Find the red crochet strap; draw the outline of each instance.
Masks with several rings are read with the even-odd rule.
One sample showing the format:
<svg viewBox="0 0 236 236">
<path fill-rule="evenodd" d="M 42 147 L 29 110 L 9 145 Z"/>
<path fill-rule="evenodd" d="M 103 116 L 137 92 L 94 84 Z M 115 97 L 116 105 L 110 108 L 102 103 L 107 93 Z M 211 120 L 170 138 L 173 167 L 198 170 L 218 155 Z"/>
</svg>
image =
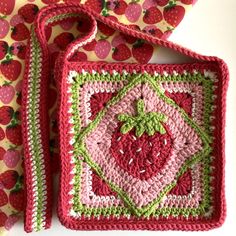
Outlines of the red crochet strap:
<svg viewBox="0 0 236 236">
<path fill-rule="evenodd" d="M 52 187 L 52 177 L 50 165 L 49 144 L 49 126 L 47 101 L 48 77 L 50 69 L 49 66 L 49 54 L 47 46 L 47 42 L 45 36 L 45 29 L 46 25 L 58 20 L 57 16 L 60 15 L 66 18 L 76 15 L 84 15 L 90 19 L 91 23 L 91 29 L 88 34 L 76 40 L 76 44 L 86 43 L 86 39 L 95 37 L 96 31 L 96 22 L 94 18 L 82 8 L 76 5 L 63 4 L 65 5 L 52 5 L 40 11 L 31 30 L 31 36 L 28 45 L 26 66 L 23 89 L 23 104 L 22 108 L 23 122 L 22 126 L 23 128 L 24 155 L 25 159 L 24 163 L 26 194 L 25 229 L 28 232 L 49 228 L 51 224 L 52 208 L 52 198 L 53 194 Z M 71 52 L 72 49 L 70 45 L 66 52 Z M 35 91 L 37 93 L 32 95 Z"/>
<path fill-rule="evenodd" d="M 36 231 L 50 227 L 52 212 L 52 178 L 50 169 L 49 142 L 49 126 L 47 102 L 47 94 L 49 69 L 49 55 L 45 33 L 46 24 L 50 24 L 58 20 L 57 16 L 63 16 L 63 18 L 72 17 L 76 14 L 85 16 L 90 20 L 91 28 L 87 34 L 71 43 L 59 57 L 56 64 L 60 71 L 59 76 L 63 72 L 64 64 L 68 63 L 68 59 L 76 49 L 86 44 L 94 39 L 97 31 L 96 20 L 102 21 L 104 23 L 117 30 L 144 40 L 148 42 L 172 49 L 197 60 L 212 61 L 219 62 L 219 65 L 223 71 L 228 70 L 225 64 L 220 58 L 203 56 L 182 47 L 171 42 L 162 40 L 139 31 L 129 28 L 125 25 L 111 20 L 82 5 L 73 3 L 66 4 L 55 4 L 42 9 L 39 13 L 32 27 L 30 39 L 28 45 L 25 75 L 24 79 L 23 92 L 22 117 L 23 138 L 25 154 L 24 168 L 25 166 L 26 196 L 25 229 L 27 232 Z M 36 94 L 31 95 L 36 89 Z"/>
</svg>

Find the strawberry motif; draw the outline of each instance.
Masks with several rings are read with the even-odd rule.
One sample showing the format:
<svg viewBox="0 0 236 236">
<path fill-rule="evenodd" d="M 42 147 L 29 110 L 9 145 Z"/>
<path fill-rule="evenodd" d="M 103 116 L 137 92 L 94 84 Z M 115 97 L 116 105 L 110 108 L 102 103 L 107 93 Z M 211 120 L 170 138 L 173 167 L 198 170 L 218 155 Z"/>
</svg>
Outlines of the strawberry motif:
<svg viewBox="0 0 236 236">
<path fill-rule="evenodd" d="M 0 60 L 2 60 L 6 55 L 8 51 L 8 43 L 4 41 L 1 41 L 0 39 Z"/>
<path fill-rule="evenodd" d="M 93 51 L 97 42 L 95 41 L 97 40 L 93 40 L 93 41 L 83 46 L 83 49 L 87 51 Z"/>
<path fill-rule="evenodd" d="M 111 28 L 105 24 L 101 22 L 98 21 L 97 24 L 98 28 L 102 33 L 103 34 L 106 36 L 110 36 L 114 34 L 115 30 L 112 28 Z"/>
<path fill-rule="evenodd" d="M 192 171 L 188 170 L 181 176 L 179 178 L 176 185 L 170 192 L 170 194 L 181 196 L 183 195 L 187 195 L 191 192 L 192 188 L 192 177 L 191 172 Z"/>
<path fill-rule="evenodd" d="M 10 27 L 8 21 L 4 19 L 6 17 L 0 17 L 0 39 L 4 38 L 7 34 L 9 30 Z M 0 4 L 1 6 L 1 2 Z"/>
<path fill-rule="evenodd" d="M 185 14 L 185 10 L 184 7 L 180 6 L 177 6 L 175 3 L 171 2 L 164 8 L 164 13 L 163 11 L 164 18 L 168 24 L 169 23 L 171 26 L 175 27 L 181 22 Z"/>
<path fill-rule="evenodd" d="M 146 43 L 141 40 L 138 40 L 137 43 L 134 44 L 132 48 L 132 52 L 133 56 L 139 63 L 143 64 L 148 63 L 152 56 L 154 50 L 152 45 Z"/>
<path fill-rule="evenodd" d="M 124 0 L 118 0 L 116 1 L 115 1 L 114 5 L 115 3 L 115 5 L 113 10 L 115 14 L 119 15 L 123 15 L 124 14 L 126 9 L 128 5 Z"/>
<path fill-rule="evenodd" d="M 0 127 L 0 141 L 1 141 L 5 138 L 5 134 L 3 129 Z M 0 159 L 1 161 L 1 157 Z"/>
<path fill-rule="evenodd" d="M 5 228 L 6 230 L 10 230 L 13 226 L 20 218 L 20 216 L 16 214 L 13 214 L 9 216 L 5 223 Z"/>
<path fill-rule="evenodd" d="M 163 18 L 161 11 L 157 8 L 156 7 L 152 7 L 146 10 L 144 15 L 143 20 L 146 24 L 155 24 L 161 21 Z"/>
<path fill-rule="evenodd" d="M 111 49 L 111 45 L 110 44 L 107 40 L 103 39 L 102 39 L 98 41 L 96 45 L 94 50 L 96 55 L 97 55 L 97 57 L 101 59 L 105 59 L 108 55 Z"/>
<path fill-rule="evenodd" d="M 115 48 L 112 55 L 112 58 L 117 61 L 122 61 L 126 60 L 131 57 L 131 52 L 129 48 L 124 44 L 121 44 L 116 47 Z"/>
<path fill-rule="evenodd" d="M 70 44 L 74 39 L 74 35 L 71 33 L 68 32 L 64 32 L 55 37 L 54 42 L 61 50 L 65 50 L 69 43 Z"/>
<path fill-rule="evenodd" d="M 0 124 L 5 125 L 9 124 L 14 114 L 14 111 L 12 107 L 8 106 L 4 106 L 0 107 L 0 115 L 1 113 L 0 120 Z"/>
<path fill-rule="evenodd" d="M 19 173 L 14 170 L 8 170 L 0 174 L 0 186 L 1 184 L 4 188 L 8 189 L 12 189 L 15 185 L 17 181 L 19 176 L 18 174 Z"/>
<path fill-rule="evenodd" d="M 6 221 L 8 217 L 7 216 L 4 212 L 0 211 L 0 227 L 3 227 L 4 226 Z"/>
<path fill-rule="evenodd" d="M 142 6 L 141 8 L 140 4 L 136 3 L 136 1 L 132 1 L 134 2 L 129 3 L 125 11 L 125 15 L 128 21 L 132 22 L 132 23 L 136 22 L 139 18 L 141 14 L 142 10 Z"/>
<path fill-rule="evenodd" d="M 45 29 L 45 35 L 47 42 L 50 38 L 52 33 L 52 27 L 50 26 L 46 26 Z"/>
<path fill-rule="evenodd" d="M 88 0 L 83 4 L 87 7 L 88 7 L 98 13 L 100 13 L 102 10 L 105 4 L 105 0 Z"/>
<path fill-rule="evenodd" d="M 9 201 L 12 207 L 13 207 L 18 211 L 22 211 L 24 208 L 24 192 L 22 188 L 18 189 L 18 188 L 13 189 L 15 190 L 10 191 L 9 197 Z"/>
<path fill-rule="evenodd" d="M 154 25 L 152 25 L 144 27 L 143 32 L 150 34 L 153 36 L 160 38 L 162 38 L 163 34 L 161 30 Z"/>
<path fill-rule="evenodd" d="M 157 112 L 145 112 L 144 102 L 141 98 L 137 103 L 137 116 L 131 116 L 127 114 L 122 114 L 118 115 L 118 120 L 124 123 L 119 124 L 112 136 L 111 148 L 110 149 L 112 155 L 116 160 L 117 164 L 131 175 L 142 180 L 147 180 L 156 174 L 163 166 L 171 155 L 172 141 L 171 135 L 164 123 L 166 119 L 165 115 Z"/>
<path fill-rule="evenodd" d="M 123 37 L 121 38 L 124 38 L 125 42 L 130 43 L 128 44 L 132 44 L 136 42 L 137 40 L 138 39 L 134 37 L 126 34 L 121 33 L 119 34 Z"/>
<path fill-rule="evenodd" d="M 5 82 L 4 85 L 0 86 L 0 101 L 2 101 L 2 103 L 7 104 L 9 104 L 12 100 L 14 98 L 15 92 L 14 88 L 11 84 L 10 86 L 11 83 L 9 83 Z"/>
<path fill-rule="evenodd" d="M 12 124 L 8 126 L 7 125 L 6 132 L 6 136 L 7 138 L 12 144 L 17 145 L 21 145 L 22 143 L 21 126 L 18 124 L 14 124 L 14 123 Z"/>
<path fill-rule="evenodd" d="M 13 28 L 11 35 L 11 38 L 16 41 L 22 41 L 28 39 L 30 34 L 29 31 L 29 30 L 26 26 L 25 24 L 21 23 L 17 25 Z"/>
<path fill-rule="evenodd" d="M 4 148 L 2 147 L 0 147 L 0 160 L 3 160 L 4 155 L 6 152 Z M 1 185 L 0 183 L 0 187 L 1 189 Z M 4 131 L 3 130 L 3 132 L 4 132 Z M 5 137 L 5 134 L 4 135 Z"/>
<path fill-rule="evenodd" d="M 4 159 L 3 159 L 6 166 L 10 168 L 15 168 L 20 160 L 20 155 L 19 151 L 12 149 L 8 149 L 10 150 L 7 150 L 4 156 Z"/>
<path fill-rule="evenodd" d="M 17 94 L 17 99 L 16 100 L 17 104 L 21 105 L 22 99 L 22 93 L 20 92 L 18 93 Z"/>
<path fill-rule="evenodd" d="M 0 189 L 0 207 L 5 206 L 8 202 L 8 197 L 4 190 Z"/>
<path fill-rule="evenodd" d="M 0 5 L 0 13 L 4 14 L 5 15 L 10 15 L 12 12 L 14 8 L 15 4 L 15 0 L 1 0 Z"/>
<path fill-rule="evenodd" d="M 12 59 L 8 60 L 6 60 L 2 61 L 0 66 L 0 70 L 2 73 L 6 78 L 7 79 L 11 81 L 15 81 L 19 76 L 20 75 L 22 66 L 20 62 L 16 60 Z"/>
<path fill-rule="evenodd" d="M 32 24 L 31 23 L 33 22 L 36 15 L 39 10 L 38 6 L 34 4 L 29 4 L 31 3 L 27 4 L 23 6 L 18 10 L 18 14 L 22 16 L 24 18 L 25 22 Z"/>
</svg>

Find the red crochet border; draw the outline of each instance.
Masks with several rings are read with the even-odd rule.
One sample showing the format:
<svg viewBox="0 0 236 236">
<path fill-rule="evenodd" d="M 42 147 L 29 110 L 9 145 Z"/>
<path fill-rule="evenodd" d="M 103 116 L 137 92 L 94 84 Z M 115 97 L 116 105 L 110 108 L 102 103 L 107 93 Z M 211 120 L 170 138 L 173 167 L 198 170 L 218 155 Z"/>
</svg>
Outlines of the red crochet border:
<svg viewBox="0 0 236 236">
<path fill-rule="evenodd" d="M 50 165 L 48 151 L 48 134 L 45 128 L 48 124 L 46 116 L 47 101 L 45 95 L 45 91 L 47 87 L 47 74 L 48 64 L 47 49 L 45 46 L 44 28 L 46 19 L 61 13 L 76 12 L 81 11 L 86 12 L 95 23 L 94 17 L 104 23 L 109 25 L 115 29 L 131 35 L 135 37 L 143 39 L 151 43 L 169 48 L 198 60 L 213 63 L 218 69 L 218 74 L 221 79 L 219 82 L 217 104 L 215 125 L 221 128 L 214 130 L 216 137 L 222 137 L 216 141 L 219 150 L 215 153 L 223 158 L 215 160 L 215 164 L 219 172 L 215 179 L 215 186 L 218 186 L 214 198 L 215 203 L 220 202 L 219 210 L 214 220 L 206 222 L 195 223 L 196 221 L 188 223 L 179 222 L 175 219 L 167 223 L 162 220 L 128 221 L 121 219 L 110 220 L 104 219 L 100 221 L 94 219 L 90 220 L 78 221 L 67 216 L 65 209 L 68 203 L 68 196 L 64 193 L 65 183 L 69 182 L 69 176 L 67 172 L 68 162 L 65 158 L 66 150 L 69 150 L 68 141 L 61 135 L 60 141 L 62 162 L 61 163 L 62 168 L 61 179 L 60 194 L 58 211 L 61 222 L 67 227 L 73 229 L 84 229 L 88 230 L 99 229 L 133 229 L 168 230 L 172 229 L 181 230 L 207 230 L 215 227 L 219 227 L 223 222 L 226 214 L 225 209 L 224 177 L 225 153 L 224 149 L 225 145 L 224 133 L 225 121 L 226 97 L 226 93 L 228 81 L 228 70 L 226 65 L 221 59 L 214 57 L 203 56 L 168 41 L 164 41 L 154 37 L 135 30 L 131 29 L 126 26 L 102 16 L 92 10 L 78 4 L 69 3 L 71 4 L 52 5 L 43 9 L 38 15 L 35 24 L 37 30 L 36 34 L 45 53 L 43 59 L 45 71 L 40 81 L 41 91 L 40 95 L 42 99 L 40 103 L 40 107 L 42 118 L 40 124 L 45 153 L 44 157 L 47 164 L 47 168 L 46 172 L 47 176 L 47 188 L 49 201 L 47 207 L 47 220 L 46 227 L 50 227 L 51 217 L 51 198 L 52 194 Z M 57 77 L 66 78 L 68 72 L 71 68 L 75 69 L 76 63 L 68 63 L 67 57 L 72 48 L 79 42 L 77 40 L 68 47 L 65 52 L 61 55 L 57 61 Z M 31 209 L 32 199 L 32 185 L 30 168 L 31 164 L 27 157 L 25 163 L 27 201 L 26 216 L 26 229 L 29 233 L 30 228 L 27 225 L 32 213 Z M 26 156 L 28 155 L 27 142 L 26 112 L 23 108 L 23 137 Z M 67 133 L 68 129 L 68 125 L 64 122 L 68 119 L 67 114 L 60 113 L 60 134 Z M 23 94 L 24 98 L 23 103 L 26 104 L 27 86 L 27 78 L 29 62 L 27 62 Z M 59 85 L 59 91 L 66 91 L 65 82 L 63 79 Z M 63 102 L 65 98 L 61 96 L 61 108 L 63 108 Z M 174 65 L 175 70 L 182 66 Z M 160 66 L 161 69 L 167 66 Z"/>
</svg>

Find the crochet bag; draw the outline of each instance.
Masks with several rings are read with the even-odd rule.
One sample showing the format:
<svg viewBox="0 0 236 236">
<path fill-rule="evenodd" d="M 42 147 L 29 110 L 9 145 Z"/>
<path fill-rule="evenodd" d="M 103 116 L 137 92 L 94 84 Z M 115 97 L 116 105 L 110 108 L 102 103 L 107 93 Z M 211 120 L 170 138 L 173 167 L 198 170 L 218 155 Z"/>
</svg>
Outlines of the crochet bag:
<svg viewBox="0 0 236 236">
<path fill-rule="evenodd" d="M 164 41 L 115 21 L 111 18 L 100 15 L 80 5 L 70 3 L 59 5 L 51 5 L 40 11 L 31 30 L 23 89 L 23 106 L 22 110 L 26 191 L 25 231 L 36 231 L 50 227 L 52 212 L 52 177 L 49 152 L 49 132 L 48 103 L 50 99 L 47 94 L 50 70 L 49 53 L 45 37 L 45 28 L 67 18 L 80 17 L 87 21 L 87 30 L 68 46 L 58 57 L 54 71 L 59 95 L 58 112 L 60 147 L 60 163 L 61 167 L 58 212 L 59 220 L 68 228 L 80 230 L 108 230 L 112 229 L 133 230 L 207 230 L 222 225 L 225 216 L 224 175 L 224 148 L 225 100 L 228 77 L 227 65 L 219 58 L 200 55 L 168 41 Z M 132 60 L 126 60 L 126 45 L 118 44 L 109 60 L 103 61 L 83 61 L 79 52 L 93 41 L 106 41 L 101 35 L 97 27 L 98 22 L 126 38 L 132 48 Z M 158 45 L 192 58 L 192 62 L 176 64 L 156 64 L 154 59 L 145 64 L 144 51 L 148 49 Z M 106 44 L 101 44 L 99 48 L 101 54 L 106 52 Z M 119 58 L 121 63 L 112 62 L 112 57 Z"/>
</svg>

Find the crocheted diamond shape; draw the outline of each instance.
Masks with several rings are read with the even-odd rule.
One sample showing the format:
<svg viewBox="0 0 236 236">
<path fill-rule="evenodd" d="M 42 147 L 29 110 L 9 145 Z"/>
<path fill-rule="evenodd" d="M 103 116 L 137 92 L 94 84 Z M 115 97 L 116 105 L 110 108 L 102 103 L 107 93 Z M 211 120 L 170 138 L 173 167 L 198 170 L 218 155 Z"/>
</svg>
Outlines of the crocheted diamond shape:
<svg viewBox="0 0 236 236">
<path fill-rule="evenodd" d="M 144 74 L 135 78 L 126 86 L 112 99 L 108 102 L 106 106 L 90 124 L 84 131 L 80 138 L 80 151 L 89 165 L 95 169 L 99 176 L 105 180 L 110 186 L 129 207 L 135 214 L 139 216 L 143 215 L 147 216 L 151 214 L 163 197 L 176 183 L 178 179 L 186 170 L 193 163 L 209 154 L 210 150 L 208 137 L 189 117 L 184 111 L 177 106 L 172 100 L 165 96 L 161 90 L 149 76 Z M 160 133 L 153 134 L 151 138 L 147 136 L 135 137 L 133 131 L 128 132 L 128 134 L 119 136 L 119 132 L 120 124 L 117 115 L 125 113 L 135 117 L 136 113 L 136 104 L 139 99 L 144 100 L 146 112 L 158 112 L 164 114 L 167 118 L 164 124 L 167 130 L 166 135 L 162 137 Z M 156 145 L 156 149 L 152 147 Z"/>
</svg>

